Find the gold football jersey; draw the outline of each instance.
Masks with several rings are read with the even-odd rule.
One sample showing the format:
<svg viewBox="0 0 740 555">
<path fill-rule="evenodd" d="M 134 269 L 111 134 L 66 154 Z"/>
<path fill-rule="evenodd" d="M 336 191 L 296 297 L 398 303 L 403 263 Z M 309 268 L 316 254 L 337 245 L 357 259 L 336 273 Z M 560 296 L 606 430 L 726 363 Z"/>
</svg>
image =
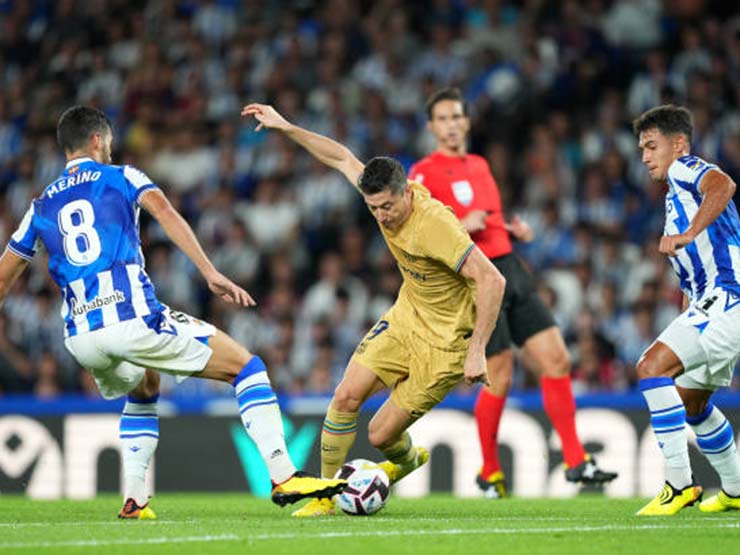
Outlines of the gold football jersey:
<svg viewBox="0 0 740 555">
<path fill-rule="evenodd" d="M 408 181 L 413 193 L 411 216 L 396 230 L 380 229 L 401 271 L 404 280 L 397 300 L 386 317 L 398 325 L 407 326 L 433 345 L 453 350 L 465 349 L 475 323 L 474 282 L 464 278 L 458 273 L 475 244 L 450 209 L 431 197 L 429 191 L 419 183 Z"/>
</svg>

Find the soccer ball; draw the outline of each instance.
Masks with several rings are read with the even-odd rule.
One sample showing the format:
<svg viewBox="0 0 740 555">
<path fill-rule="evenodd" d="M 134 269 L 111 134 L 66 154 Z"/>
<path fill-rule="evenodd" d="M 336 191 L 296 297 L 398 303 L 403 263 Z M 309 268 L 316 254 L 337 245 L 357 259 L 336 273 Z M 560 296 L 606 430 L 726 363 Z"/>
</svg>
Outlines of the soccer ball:
<svg viewBox="0 0 740 555">
<path fill-rule="evenodd" d="M 347 480 L 348 485 L 345 489 L 337 498 L 337 506 L 347 514 L 354 516 L 372 515 L 384 507 L 390 493 L 390 481 L 385 472 L 374 462 L 363 459 L 357 459 L 344 464 L 337 473 L 336 478 Z"/>
</svg>

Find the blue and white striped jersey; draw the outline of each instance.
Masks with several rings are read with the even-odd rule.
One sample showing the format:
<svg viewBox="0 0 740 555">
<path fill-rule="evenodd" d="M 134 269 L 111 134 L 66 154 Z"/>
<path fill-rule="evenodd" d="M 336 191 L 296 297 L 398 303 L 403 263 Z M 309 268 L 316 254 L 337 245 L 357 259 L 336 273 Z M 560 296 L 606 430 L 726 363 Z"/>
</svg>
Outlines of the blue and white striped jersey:
<svg viewBox="0 0 740 555">
<path fill-rule="evenodd" d="M 715 221 L 696 237 L 694 241 L 678 251 L 678 257 L 668 257 L 680 280 L 680 286 L 692 301 L 699 300 L 714 287 L 721 287 L 740 294 L 740 221 L 734 202 L 730 201 L 728 205 Z M 702 201 L 702 194 L 698 191 L 701 180 L 708 171 L 719 168 L 691 154 L 675 160 L 669 167 L 667 177 L 669 188 L 666 198 L 666 220 L 664 230 L 665 235 L 679 234 L 685 231 L 696 214 Z"/>
<path fill-rule="evenodd" d="M 8 249 L 29 261 L 43 244 L 49 255 L 49 272 L 60 288 L 63 296 L 62 317 L 65 323 L 65 336 L 73 336 L 131 319 L 161 312 L 165 308 L 156 298 L 154 288 L 145 271 L 139 235 L 139 199 L 142 192 L 156 187 L 144 173 L 132 167 L 101 164 L 89 158 L 79 158 L 68 162 L 63 173 L 34 200 L 8 244 Z"/>
</svg>

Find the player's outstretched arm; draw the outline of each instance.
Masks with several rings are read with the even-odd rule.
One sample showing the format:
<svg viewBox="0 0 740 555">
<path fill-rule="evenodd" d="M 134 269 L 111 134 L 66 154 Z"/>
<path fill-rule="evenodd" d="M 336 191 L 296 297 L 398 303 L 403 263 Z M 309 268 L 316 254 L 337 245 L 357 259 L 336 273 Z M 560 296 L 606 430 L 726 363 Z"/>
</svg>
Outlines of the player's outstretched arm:
<svg viewBox="0 0 740 555">
<path fill-rule="evenodd" d="M 188 257 L 196 266 L 206 281 L 211 292 L 228 302 L 244 306 L 256 306 L 255 301 L 246 291 L 218 272 L 202 248 L 192 229 L 189 225 L 159 189 L 151 189 L 144 192 L 140 199 L 140 205 L 158 221 L 167 235 Z"/>
<path fill-rule="evenodd" d="M 12 288 L 15 282 L 28 265 L 28 260 L 17 255 L 8 249 L 6 249 L 0 258 L 0 305 L 1 307 L 8 293 Z"/>
<path fill-rule="evenodd" d="M 253 116 L 259 123 L 256 129 L 258 131 L 264 128 L 274 129 L 280 131 L 300 145 L 321 162 L 343 173 L 353 186 L 357 187 L 358 179 L 365 167 L 347 147 L 327 137 L 307 130 L 289 122 L 271 106 L 257 103 L 253 103 L 243 107 L 241 116 Z"/>
<path fill-rule="evenodd" d="M 677 256 L 677 250 L 689 244 L 717 218 L 732 200 L 736 189 L 736 184 L 728 175 L 717 169 L 711 169 L 705 174 L 700 183 L 698 191 L 704 195 L 699 208 L 686 231 L 680 234 L 661 237 L 659 251 L 670 256 Z"/>
<path fill-rule="evenodd" d="M 464 379 L 469 384 L 480 382 L 488 383 L 485 349 L 497 320 L 503 298 L 506 281 L 503 276 L 485 256 L 478 247 L 474 247 L 459 270 L 462 276 L 475 282 L 476 288 L 475 298 L 476 314 L 476 319 L 466 359 L 464 365 Z"/>
</svg>

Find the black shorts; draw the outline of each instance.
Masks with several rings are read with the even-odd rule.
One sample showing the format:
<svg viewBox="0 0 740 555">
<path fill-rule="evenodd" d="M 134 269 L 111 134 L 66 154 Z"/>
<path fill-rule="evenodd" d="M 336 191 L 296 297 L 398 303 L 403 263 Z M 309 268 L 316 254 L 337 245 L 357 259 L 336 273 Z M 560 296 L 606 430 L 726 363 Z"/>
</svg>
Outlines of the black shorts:
<svg viewBox="0 0 740 555">
<path fill-rule="evenodd" d="M 517 256 L 513 253 L 490 259 L 506 279 L 506 286 L 501 309 L 496 325 L 486 348 L 486 356 L 489 357 L 509 348 L 514 344 L 521 347 L 528 339 L 539 332 L 556 325 L 555 321 L 549 309 L 538 295 L 532 275 L 526 270 Z"/>
</svg>

